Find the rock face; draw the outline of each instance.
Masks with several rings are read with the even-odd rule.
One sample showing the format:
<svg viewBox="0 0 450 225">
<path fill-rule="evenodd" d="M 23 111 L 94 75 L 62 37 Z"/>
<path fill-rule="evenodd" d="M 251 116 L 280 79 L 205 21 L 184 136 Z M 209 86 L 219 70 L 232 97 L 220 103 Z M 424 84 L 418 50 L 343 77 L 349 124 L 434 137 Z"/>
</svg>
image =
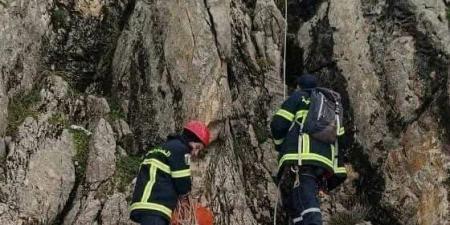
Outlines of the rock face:
<svg viewBox="0 0 450 225">
<path fill-rule="evenodd" d="M 104 98 L 99 98 L 95 96 L 91 95 L 88 95 L 86 99 L 86 106 L 88 113 L 90 119 L 94 120 L 94 121 L 106 116 L 110 112 L 110 108 L 106 99 Z"/>
<path fill-rule="evenodd" d="M 100 119 L 94 131 L 92 138 L 90 142 L 89 151 L 89 157 L 87 162 L 86 177 L 86 182 L 91 185 L 97 185 L 106 180 L 112 176 L 115 170 L 115 155 L 116 145 L 111 126 L 104 119 Z"/>
<path fill-rule="evenodd" d="M 370 59 L 370 47 L 368 41 L 368 27 L 366 25 L 362 10 L 361 2 L 357 0 L 347 0 L 342 2 L 334 1 L 330 1 L 328 18 L 330 28 L 336 30 L 332 35 L 334 44 L 332 57 L 336 61 L 336 65 L 341 71 L 342 76 L 351 84 L 347 86 L 347 91 L 352 103 L 353 108 L 358 109 L 354 116 L 354 123 L 359 125 L 356 140 L 369 149 L 373 148 L 375 141 L 381 139 L 388 129 L 385 123 L 385 112 L 382 108 L 377 100 L 377 94 L 381 85 L 375 72 L 374 67 Z M 375 122 L 368 120 L 373 115 L 379 115 L 382 119 Z"/>
<path fill-rule="evenodd" d="M 281 35 L 283 20 L 273 1 L 257 1 L 251 10 L 255 10 L 254 19 L 248 15 L 246 6 L 240 1 L 198 1 L 185 2 L 163 1 L 137 1 L 135 8 L 126 28 L 119 39 L 113 63 L 113 88 L 121 100 L 127 103 L 131 128 L 137 136 L 139 145 L 144 149 L 149 145 L 155 145 L 169 133 L 180 129 L 182 124 L 189 119 L 197 118 L 209 123 L 218 137 L 218 145 L 212 148 L 213 156 L 195 166 L 199 177 L 194 181 L 198 190 L 196 194 L 209 202 L 217 213 L 224 216 L 218 218 L 218 224 L 256 224 L 270 221 L 270 202 L 276 197 L 266 189 L 275 189 L 270 180 L 270 173 L 264 165 L 254 165 L 254 161 L 263 161 L 273 167 L 273 157 L 267 131 L 267 121 L 275 104 L 280 100 L 282 85 L 279 78 L 280 58 L 282 43 Z M 255 154 L 246 154 L 252 148 Z M 256 179 L 247 180 L 250 175 Z M 265 177 L 261 181 L 255 177 Z M 200 173 L 206 169 L 209 173 Z"/>
<path fill-rule="evenodd" d="M 73 153 L 75 152 L 71 134 L 65 129 L 61 130 L 49 122 L 49 111 L 43 110 L 41 114 L 36 118 L 28 117 L 18 129 L 12 142 L 7 144 L 8 154 L 2 166 L 5 171 L 5 179 L 1 181 L 2 210 L 0 221 L 4 224 L 26 224 L 33 223 L 46 224 L 54 221 L 65 206 L 75 182 L 75 169 L 72 161 Z M 42 89 L 42 93 L 49 93 L 53 91 L 56 93 L 61 93 L 62 98 L 67 91 L 63 86 L 54 86 L 50 77 L 45 83 L 52 88 L 46 89 Z M 42 98 L 41 105 L 57 105 L 60 103 L 54 98 Z"/>
<path fill-rule="evenodd" d="M 2 75 L 1 77 L 0 75 L 0 134 L 4 135 L 4 134 L 6 130 L 7 120 L 8 110 L 7 112 L 8 104 L 8 97 L 6 93 L 6 87 L 5 82 Z"/>
<path fill-rule="evenodd" d="M 176 123 L 191 118 L 204 118 L 207 122 L 228 115 L 227 102 L 230 95 L 224 87 L 229 86 L 225 75 L 227 69 L 226 64 L 222 63 L 218 51 L 211 51 L 211 47 L 217 48 L 215 37 L 211 30 L 212 23 L 204 1 L 193 1 L 182 3 L 170 1 L 156 1 L 151 3 L 144 1 L 137 1 L 127 27 L 119 38 L 113 62 L 113 91 L 121 100 L 127 100 L 131 127 L 139 136 L 139 143 L 142 148 L 149 143 L 155 144 L 165 138 L 168 132 L 173 131 Z M 217 101 L 210 102 L 211 97 Z M 158 121 L 167 121 L 162 123 Z"/>
<path fill-rule="evenodd" d="M 447 21 L 444 17 L 446 7 L 443 1 L 368 1 L 347 0 L 317 3 L 317 14 L 309 18 L 305 15 L 299 23 L 298 41 L 303 57 L 306 70 L 321 69 L 317 72 L 324 82 L 334 86 L 348 97 L 348 107 L 351 111 L 349 125 L 353 127 L 354 145 L 360 146 L 349 150 L 349 158 L 359 175 L 361 184 L 355 191 L 369 200 L 375 208 L 373 222 L 384 224 L 448 224 L 449 219 L 448 202 L 448 187 L 445 183 L 449 176 L 448 172 L 449 160 L 446 150 L 442 146 L 448 143 L 448 126 L 444 121 L 449 120 L 445 113 L 449 107 L 447 89 L 449 57 L 448 47 L 450 34 Z M 331 61 L 334 63 L 323 66 L 319 63 Z M 323 16 L 323 7 L 328 13 Z M 303 38 L 311 41 L 304 44 Z M 316 48 L 327 53 L 318 52 Z M 343 196 L 342 192 L 336 195 Z"/>
<path fill-rule="evenodd" d="M 283 1 L 267 0 L 104 0 L 44 1 L 0 0 L 0 224 L 19 224 L 129 224 L 127 206 L 132 187 L 131 180 L 137 169 L 132 162 L 149 148 L 162 142 L 169 133 L 178 132 L 189 119 L 201 119 L 210 125 L 214 141 L 205 157 L 192 163 L 194 188 L 193 195 L 214 210 L 216 225 L 271 224 L 277 192 L 270 175 L 276 170 L 276 156 L 268 127 L 271 117 L 283 99 L 282 62 L 284 34 Z M 342 213 L 354 213 L 354 205 L 362 205 L 371 209 L 357 224 L 393 224 L 446 225 L 450 219 L 449 197 L 450 141 L 450 36 L 448 18 L 448 1 L 436 0 L 348 0 L 302 1 L 289 0 L 287 47 L 287 84 L 292 91 L 295 75 L 305 72 L 314 72 L 324 85 L 334 88 L 344 96 L 347 143 L 344 147 L 347 152 L 349 178 L 344 185 L 323 200 L 323 210 L 326 223 Z"/>
<path fill-rule="evenodd" d="M 115 159 L 116 143 L 113 131 L 110 125 L 105 119 L 101 118 L 97 123 L 89 143 L 89 149 L 84 182 L 78 188 L 73 206 L 66 217 L 63 224 L 67 225 L 72 224 L 92 224 L 96 222 L 106 200 L 103 196 L 107 193 L 101 193 L 108 190 L 105 186 L 112 185 L 107 182 L 111 179 L 115 172 L 116 168 Z M 126 204 L 126 202 L 121 202 L 115 197 L 110 201 L 114 200 L 116 204 Z M 107 210 L 112 210 L 114 209 L 107 208 Z"/>
<path fill-rule="evenodd" d="M 101 214 L 101 218 L 102 224 L 109 225 L 122 225 L 135 224 L 129 220 L 128 206 L 126 203 L 126 196 L 123 194 L 116 194 L 111 197 L 107 201 L 104 206 Z"/>
<path fill-rule="evenodd" d="M 50 22 L 50 16 L 47 8 L 51 6 L 51 1 L 36 1 L 32 2 L 24 0 L 14 1 L 7 0 L 1 2 L 0 9 L 0 53 L 0 65 L 1 69 L 0 78 L 0 135 L 4 134 L 7 122 L 7 113 L 8 97 L 22 89 L 31 89 L 34 79 L 38 77 L 37 66 L 41 59 L 39 52 L 41 46 L 42 36 L 48 32 L 48 26 Z"/>
</svg>

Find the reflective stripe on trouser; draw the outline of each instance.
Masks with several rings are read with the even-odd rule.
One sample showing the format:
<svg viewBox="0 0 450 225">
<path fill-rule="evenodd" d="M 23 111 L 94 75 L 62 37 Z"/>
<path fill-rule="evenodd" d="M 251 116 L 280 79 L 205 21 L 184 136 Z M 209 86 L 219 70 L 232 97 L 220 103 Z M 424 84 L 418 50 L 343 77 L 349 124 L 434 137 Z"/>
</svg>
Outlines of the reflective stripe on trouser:
<svg viewBox="0 0 450 225">
<path fill-rule="evenodd" d="M 290 217 L 293 221 L 293 225 L 322 225 L 322 216 L 320 210 L 320 205 L 319 200 L 317 196 L 318 192 L 318 186 L 317 182 L 315 178 L 309 175 L 300 175 L 300 185 L 293 189 L 291 197 L 291 204 L 290 204 L 292 208 Z"/>
</svg>

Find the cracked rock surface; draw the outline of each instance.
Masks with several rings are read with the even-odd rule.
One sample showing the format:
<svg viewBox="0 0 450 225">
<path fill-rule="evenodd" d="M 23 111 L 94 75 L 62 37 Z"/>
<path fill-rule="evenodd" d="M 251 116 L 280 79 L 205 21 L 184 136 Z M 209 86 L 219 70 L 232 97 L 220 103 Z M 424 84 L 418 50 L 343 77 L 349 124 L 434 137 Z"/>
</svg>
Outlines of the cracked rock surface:
<svg viewBox="0 0 450 225">
<path fill-rule="evenodd" d="M 272 0 L 45 0 L 40 1 L 0 0 L 0 224 L 128 225 L 128 203 L 141 157 L 149 148 L 157 145 L 169 134 L 180 130 L 185 121 L 199 118 L 210 125 L 214 141 L 205 157 L 192 163 L 194 196 L 213 210 L 216 225 L 273 224 L 273 205 L 277 197 L 276 187 L 271 177 L 278 165 L 268 125 L 271 117 L 283 99 L 283 81 L 284 1 Z M 303 1 L 289 0 L 287 40 L 287 90 L 293 91 L 295 76 L 304 72 L 315 73 L 323 85 L 335 89 L 344 96 L 346 134 L 345 155 L 348 162 L 349 178 L 340 188 L 322 199 L 325 225 L 343 215 L 354 215 L 360 208 L 371 210 L 354 224 L 393 225 L 447 225 L 450 220 L 449 196 L 450 166 L 450 63 L 449 1 L 441 0 L 341 0 Z M 288 222 L 280 215 L 279 223 Z"/>
</svg>

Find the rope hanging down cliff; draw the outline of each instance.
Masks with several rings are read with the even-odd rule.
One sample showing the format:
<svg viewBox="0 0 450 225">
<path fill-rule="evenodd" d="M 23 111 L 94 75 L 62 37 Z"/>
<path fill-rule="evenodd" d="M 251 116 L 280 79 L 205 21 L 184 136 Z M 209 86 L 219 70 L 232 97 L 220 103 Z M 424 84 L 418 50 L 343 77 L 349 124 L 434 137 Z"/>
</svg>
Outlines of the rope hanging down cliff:
<svg viewBox="0 0 450 225">
<path fill-rule="evenodd" d="M 285 0 L 285 25 L 284 34 L 283 59 L 283 100 L 287 99 L 286 98 L 287 93 L 286 88 L 286 55 L 287 49 L 286 51 L 287 43 L 287 38 L 288 20 L 287 16 L 288 12 L 287 6 L 287 0 Z"/>
</svg>

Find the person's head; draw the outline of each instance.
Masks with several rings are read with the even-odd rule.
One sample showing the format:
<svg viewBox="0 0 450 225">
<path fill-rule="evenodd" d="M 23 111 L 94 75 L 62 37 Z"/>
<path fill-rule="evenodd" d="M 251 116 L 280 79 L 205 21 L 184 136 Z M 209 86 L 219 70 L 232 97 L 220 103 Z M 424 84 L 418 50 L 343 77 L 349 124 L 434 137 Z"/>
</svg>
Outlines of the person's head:
<svg viewBox="0 0 450 225">
<path fill-rule="evenodd" d="M 297 78 L 297 85 L 302 89 L 309 89 L 316 88 L 317 86 L 317 79 L 314 75 L 310 74 L 304 74 Z"/>
<path fill-rule="evenodd" d="M 182 135 L 184 138 L 188 143 L 191 149 L 191 155 L 195 157 L 209 145 L 210 137 L 210 132 L 206 125 L 203 123 L 199 121 L 189 121 L 184 127 L 184 129 Z"/>
</svg>

